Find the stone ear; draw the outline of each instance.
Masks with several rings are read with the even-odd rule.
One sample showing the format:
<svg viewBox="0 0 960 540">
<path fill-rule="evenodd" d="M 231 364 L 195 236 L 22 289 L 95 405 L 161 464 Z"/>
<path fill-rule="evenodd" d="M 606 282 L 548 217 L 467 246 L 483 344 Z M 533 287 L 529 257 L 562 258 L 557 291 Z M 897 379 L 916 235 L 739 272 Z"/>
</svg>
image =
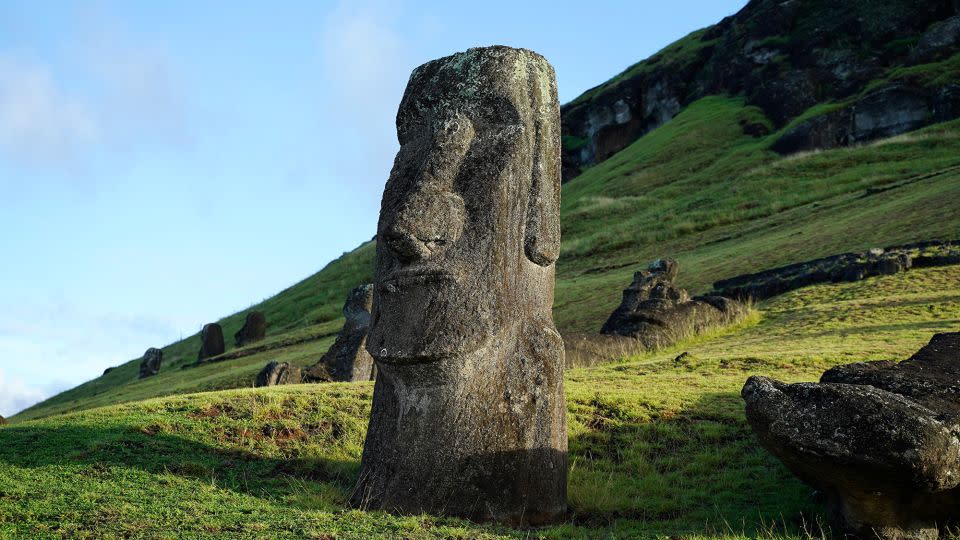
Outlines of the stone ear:
<svg viewBox="0 0 960 540">
<path fill-rule="evenodd" d="M 532 177 L 529 196 L 525 229 L 525 253 L 528 259 L 538 265 L 545 267 L 554 263 L 560 255 L 560 159 L 559 106 L 554 71 L 541 57 L 538 62 L 532 61 L 528 71 L 532 113 L 534 117 Z"/>
</svg>

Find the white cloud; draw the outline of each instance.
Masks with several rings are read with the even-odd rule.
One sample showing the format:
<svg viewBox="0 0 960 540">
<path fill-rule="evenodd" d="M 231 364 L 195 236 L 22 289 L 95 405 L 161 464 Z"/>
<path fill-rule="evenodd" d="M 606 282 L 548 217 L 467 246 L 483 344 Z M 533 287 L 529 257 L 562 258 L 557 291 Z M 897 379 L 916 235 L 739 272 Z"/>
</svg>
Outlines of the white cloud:
<svg viewBox="0 0 960 540">
<path fill-rule="evenodd" d="M 0 369 L 0 416 L 8 417 L 43 399 L 49 397 L 50 393 L 41 388 L 27 385 L 21 378 L 12 378 L 6 375 L 3 369 Z"/>
<path fill-rule="evenodd" d="M 179 79 L 170 55 L 162 45 L 126 36 L 121 25 L 112 20 L 103 19 L 81 22 L 75 33 L 67 33 L 63 45 L 70 52 L 62 58 L 47 55 L 39 62 L 19 50 L 0 51 L 0 156 L 22 165 L 53 167 L 74 166 L 96 150 L 126 151 L 148 142 L 180 142 L 184 137 L 184 109 Z"/>
<path fill-rule="evenodd" d="M 52 160 L 58 162 L 72 159 L 83 147 L 96 142 L 99 138 L 100 127 L 96 112 L 76 96 L 71 95 L 58 86 L 49 70 L 43 66 L 26 62 L 9 55 L 1 55 L 0 60 L 0 150 L 15 159 L 32 163 Z"/>
</svg>

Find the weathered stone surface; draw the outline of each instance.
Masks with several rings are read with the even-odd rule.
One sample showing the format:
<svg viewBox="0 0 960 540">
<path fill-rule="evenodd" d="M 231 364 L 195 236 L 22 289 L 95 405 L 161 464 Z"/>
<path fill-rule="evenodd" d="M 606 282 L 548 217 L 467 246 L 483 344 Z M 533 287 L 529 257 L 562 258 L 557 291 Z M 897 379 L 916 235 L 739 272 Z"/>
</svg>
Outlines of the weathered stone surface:
<svg viewBox="0 0 960 540">
<path fill-rule="evenodd" d="M 255 380 L 255 387 L 262 387 L 291 384 L 299 384 L 302 379 L 302 374 L 300 368 L 286 362 L 280 362 L 272 361 L 265 366 L 257 376 Z"/>
<path fill-rule="evenodd" d="M 243 327 L 234 334 L 236 347 L 240 347 L 250 343 L 262 340 L 265 336 L 267 324 L 266 319 L 264 314 L 258 311 L 251 311 L 246 317 Z"/>
<path fill-rule="evenodd" d="M 141 379 L 158 374 L 160 370 L 163 356 L 162 350 L 155 348 L 149 348 L 144 354 L 141 361 L 139 372 L 139 378 Z M 108 369 L 104 374 L 105 374 L 110 370 Z"/>
<path fill-rule="evenodd" d="M 859 363 L 836 367 L 824 373 L 819 383 L 786 384 L 763 377 L 750 377 L 743 389 L 747 418 L 762 445 L 787 465 L 796 475 L 825 494 L 834 530 L 864 538 L 937 538 L 938 528 L 960 525 L 960 387 L 960 333 L 939 334 L 911 358 L 900 363 L 886 361 Z"/>
<path fill-rule="evenodd" d="M 200 334 L 201 346 L 198 356 L 198 363 L 201 363 L 208 358 L 222 354 L 225 350 L 223 332 L 221 326 L 216 323 L 210 323 L 203 326 Z"/>
<path fill-rule="evenodd" d="M 317 364 L 305 370 L 304 380 L 308 382 L 317 382 L 327 380 L 349 382 L 375 380 L 376 368 L 373 358 L 366 349 L 367 334 L 370 322 L 373 298 L 373 284 L 367 284 L 355 288 L 349 293 L 343 308 L 343 313 L 346 320 L 334 343 Z"/>
<path fill-rule="evenodd" d="M 687 291 L 676 286 L 673 282 L 679 271 L 679 264 L 674 259 L 658 259 L 650 264 L 647 269 L 635 273 L 633 283 L 623 291 L 622 303 L 610 316 L 601 329 L 601 334 L 613 334 L 630 337 L 640 341 L 644 348 L 651 350 L 666 347 L 682 339 L 703 333 L 709 330 L 739 321 L 748 313 L 746 306 L 735 300 L 716 296 L 695 297 L 691 299 Z"/>
<path fill-rule="evenodd" d="M 738 299 L 751 298 L 761 300 L 799 288 L 820 283 L 857 281 L 873 276 L 893 274 L 906 271 L 914 267 L 929 267 L 960 264 L 960 241 L 933 240 L 924 242 L 868 250 L 864 252 L 839 254 L 806 262 L 789 265 L 751 274 L 747 274 L 715 282 L 713 294 Z"/>
<path fill-rule="evenodd" d="M 933 24 L 922 36 L 910 54 L 911 60 L 915 62 L 927 62 L 945 57 L 955 52 L 960 42 L 960 15 L 956 15 L 938 23 Z"/>
<path fill-rule="evenodd" d="M 559 112 L 554 71 L 544 58 L 530 51 L 503 47 L 473 49 L 424 64 L 412 73 L 397 116 L 400 149 L 384 192 L 379 223 L 373 311 L 367 346 L 379 366 L 359 481 L 351 500 L 355 506 L 414 514 L 425 512 L 517 524 L 541 524 L 562 518 L 566 511 L 567 441 L 563 384 L 563 343 L 552 321 L 554 264 L 559 252 L 560 143 Z"/>
</svg>

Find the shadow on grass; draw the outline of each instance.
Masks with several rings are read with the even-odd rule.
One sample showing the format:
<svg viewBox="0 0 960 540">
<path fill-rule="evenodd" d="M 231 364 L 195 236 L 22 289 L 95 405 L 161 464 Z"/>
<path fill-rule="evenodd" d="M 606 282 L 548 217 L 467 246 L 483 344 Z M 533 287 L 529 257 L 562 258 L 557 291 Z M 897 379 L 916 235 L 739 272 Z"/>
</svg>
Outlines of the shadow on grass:
<svg viewBox="0 0 960 540">
<path fill-rule="evenodd" d="M 335 492 L 331 504 L 346 501 L 359 468 L 358 460 L 336 460 L 313 456 L 267 457 L 250 450 L 219 447 L 174 434 L 155 431 L 155 427 L 100 427 L 85 425 L 64 425 L 53 428 L 44 426 L 11 426 L 0 430 L 0 462 L 23 468 L 55 466 L 66 467 L 76 466 L 84 468 L 78 474 L 102 474 L 112 467 L 137 468 L 151 474 L 169 474 L 203 480 L 234 492 L 268 498 L 284 497 L 295 502 L 299 498 L 309 499 L 309 483 L 324 484 L 316 487 L 326 493 Z"/>
<path fill-rule="evenodd" d="M 599 393 L 588 403 L 577 404 L 574 416 L 584 429 L 570 439 L 570 526 L 588 533 L 617 537 L 696 534 L 804 536 L 809 532 L 817 534 L 820 510 L 810 498 L 810 490 L 794 479 L 787 470 L 758 446 L 743 417 L 742 404 L 736 392 L 706 394 L 693 404 L 674 413 L 660 412 L 642 403 L 621 400 L 615 395 Z M 252 450 L 225 448 L 150 428 L 79 425 L 49 426 L 11 426 L 0 430 L 0 462 L 23 468 L 79 466 L 78 475 L 99 475 L 115 467 L 140 469 L 153 475 L 171 474 L 215 483 L 219 488 L 275 500 L 285 500 L 307 510 L 336 510 L 344 506 L 360 468 L 357 460 L 336 460 L 313 456 L 267 457 Z M 264 434 L 251 434 L 246 446 Z M 274 440 L 283 435 L 270 433 Z"/>
</svg>

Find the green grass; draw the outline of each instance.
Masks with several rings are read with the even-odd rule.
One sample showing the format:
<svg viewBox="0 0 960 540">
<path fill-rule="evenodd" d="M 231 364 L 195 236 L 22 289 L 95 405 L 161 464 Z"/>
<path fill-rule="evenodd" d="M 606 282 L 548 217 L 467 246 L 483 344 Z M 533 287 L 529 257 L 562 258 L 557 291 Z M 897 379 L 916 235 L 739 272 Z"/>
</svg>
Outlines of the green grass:
<svg viewBox="0 0 960 540">
<path fill-rule="evenodd" d="M 960 267 L 946 267 L 797 290 L 758 305 L 760 318 L 733 331 L 682 343 L 671 349 L 597 367 L 568 371 L 567 381 L 571 469 L 569 483 L 570 517 L 565 523 L 545 529 L 520 531 L 431 516 L 398 517 L 350 510 L 344 506 L 357 474 L 372 390 L 371 383 L 302 385 L 265 389 L 243 389 L 161 398 L 20 423 L 0 428 L 0 537 L 141 538 L 504 538 L 793 537 L 804 536 L 804 525 L 823 523 L 822 509 L 810 498 L 808 490 L 756 444 L 744 419 L 739 390 L 748 374 L 763 374 L 789 381 L 815 380 L 825 368 L 851 360 L 907 358 L 936 332 L 960 329 Z M 673 360 L 682 351 L 690 353 L 682 362 Z"/>
</svg>

